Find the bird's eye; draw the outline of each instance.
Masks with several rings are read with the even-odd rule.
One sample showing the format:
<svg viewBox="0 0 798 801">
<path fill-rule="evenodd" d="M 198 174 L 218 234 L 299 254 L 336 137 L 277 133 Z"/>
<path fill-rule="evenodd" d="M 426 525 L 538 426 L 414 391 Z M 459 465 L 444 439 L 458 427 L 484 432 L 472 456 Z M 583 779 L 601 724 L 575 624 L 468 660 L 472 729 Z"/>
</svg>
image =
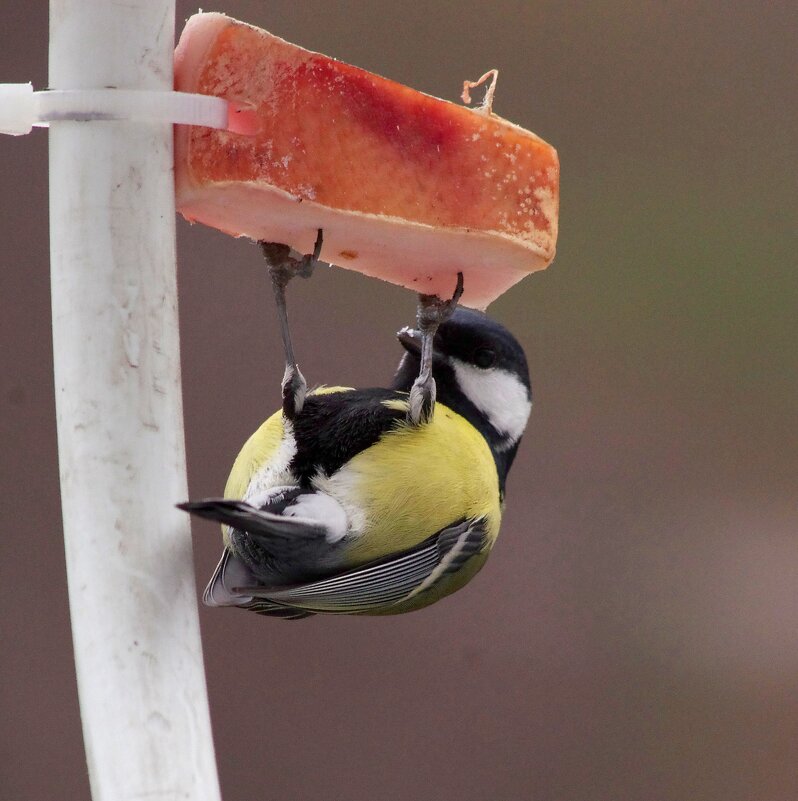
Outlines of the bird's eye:
<svg viewBox="0 0 798 801">
<path fill-rule="evenodd" d="M 479 348 L 474 352 L 472 360 L 476 366 L 483 369 L 487 369 L 493 366 L 496 360 L 496 355 L 495 351 L 489 348 Z"/>
</svg>

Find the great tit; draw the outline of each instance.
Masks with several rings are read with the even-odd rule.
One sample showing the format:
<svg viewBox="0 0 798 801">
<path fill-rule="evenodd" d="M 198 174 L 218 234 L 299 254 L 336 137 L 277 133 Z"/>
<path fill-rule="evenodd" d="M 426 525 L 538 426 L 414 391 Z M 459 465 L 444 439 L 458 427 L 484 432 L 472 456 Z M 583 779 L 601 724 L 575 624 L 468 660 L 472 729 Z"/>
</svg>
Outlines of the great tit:
<svg viewBox="0 0 798 801">
<path fill-rule="evenodd" d="M 397 335 L 405 350 L 390 388 L 360 389 L 327 386 L 307 393 L 289 414 L 285 407 L 268 418 L 247 441 L 235 461 L 225 489 L 225 499 L 212 499 L 180 505 L 190 513 L 222 523 L 224 547 L 222 557 L 202 597 L 207 606 L 234 606 L 289 620 L 316 614 L 396 614 L 422 608 L 464 586 L 483 565 L 499 532 L 506 480 L 531 410 L 530 380 L 524 350 L 506 328 L 479 312 L 457 307 L 437 329 L 433 341 L 432 374 L 438 395 L 429 415 L 414 421 L 409 407 L 422 362 L 422 331 L 405 327 Z"/>
</svg>

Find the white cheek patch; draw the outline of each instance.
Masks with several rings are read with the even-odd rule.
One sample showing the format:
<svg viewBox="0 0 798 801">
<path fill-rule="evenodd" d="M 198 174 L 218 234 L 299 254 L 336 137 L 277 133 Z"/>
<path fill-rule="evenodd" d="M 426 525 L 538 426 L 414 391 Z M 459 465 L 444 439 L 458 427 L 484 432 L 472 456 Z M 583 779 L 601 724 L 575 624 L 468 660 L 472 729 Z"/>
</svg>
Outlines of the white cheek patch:
<svg viewBox="0 0 798 801">
<path fill-rule="evenodd" d="M 461 390 L 468 398 L 487 418 L 492 427 L 506 438 L 506 447 L 510 447 L 520 439 L 526 426 L 532 405 L 528 389 L 515 375 L 499 368 L 483 370 L 452 357 L 451 362 L 454 369 L 456 378 Z"/>
</svg>

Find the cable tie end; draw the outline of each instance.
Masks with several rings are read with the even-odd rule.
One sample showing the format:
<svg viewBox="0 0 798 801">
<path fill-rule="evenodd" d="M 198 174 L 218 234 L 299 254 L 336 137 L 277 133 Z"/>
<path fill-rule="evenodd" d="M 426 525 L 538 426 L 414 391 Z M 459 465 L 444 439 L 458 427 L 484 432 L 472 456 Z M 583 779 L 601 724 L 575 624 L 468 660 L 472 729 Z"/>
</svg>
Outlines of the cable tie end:
<svg viewBox="0 0 798 801">
<path fill-rule="evenodd" d="M 33 88 L 31 83 L 2 83 L 0 87 L 0 133 L 12 135 L 23 135 L 29 133 L 37 119 Z"/>
</svg>

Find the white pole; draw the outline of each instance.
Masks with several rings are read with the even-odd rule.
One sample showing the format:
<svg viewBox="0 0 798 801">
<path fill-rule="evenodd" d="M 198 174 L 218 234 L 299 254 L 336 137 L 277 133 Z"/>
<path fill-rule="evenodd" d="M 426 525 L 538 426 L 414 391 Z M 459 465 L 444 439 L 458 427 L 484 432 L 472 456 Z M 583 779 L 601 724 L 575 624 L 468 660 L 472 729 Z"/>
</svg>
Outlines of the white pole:
<svg viewBox="0 0 798 801">
<path fill-rule="evenodd" d="M 54 122 L 50 129 L 50 178 L 52 293 L 55 384 L 63 515 L 71 616 L 82 720 L 93 799 L 103 801 L 138 799 L 219 799 L 199 632 L 188 520 L 173 505 L 187 497 L 177 328 L 172 133 L 170 124 L 134 122 Z M 110 87 L 172 90 L 174 0 L 50 0 L 50 86 L 57 89 Z"/>
</svg>

